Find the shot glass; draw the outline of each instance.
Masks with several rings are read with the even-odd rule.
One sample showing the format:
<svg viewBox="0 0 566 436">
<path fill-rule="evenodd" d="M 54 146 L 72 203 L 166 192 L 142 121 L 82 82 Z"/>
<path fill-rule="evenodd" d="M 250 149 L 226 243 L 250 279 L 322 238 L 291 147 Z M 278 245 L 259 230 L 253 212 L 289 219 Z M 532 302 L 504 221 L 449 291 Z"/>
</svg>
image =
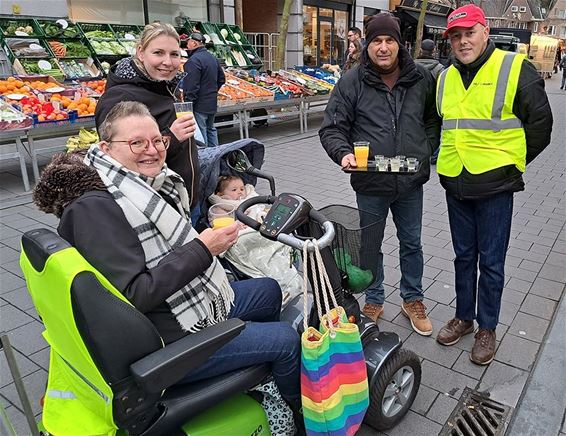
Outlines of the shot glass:
<svg viewBox="0 0 566 436">
<path fill-rule="evenodd" d="M 416 171 L 417 159 L 415 158 L 408 158 L 406 159 L 407 167 L 407 171 L 412 172 Z"/>
<path fill-rule="evenodd" d="M 369 154 L 369 147 L 370 143 L 367 141 L 359 141 L 354 143 L 354 151 L 356 162 L 358 167 L 367 167 L 367 165 Z"/>
<path fill-rule="evenodd" d="M 390 159 L 391 172 L 399 172 L 400 170 L 400 160 L 398 156 L 395 157 Z"/>
<path fill-rule="evenodd" d="M 381 156 L 378 160 L 376 157 L 376 163 L 378 171 L 382 172 L 386 172 L 388 169 L 388 159 L 387 159 L 383 156 Z"/>
<path fill-rule="evenodd" d="M 177 119 L 185 115 L 189 114 L 193 114 L 193 103 L 191 102 L 175 102 L 174 105 Z"/>
<path fill-rule="evenodd" d="M 400 163 L 400 171 L 403 171 L 405 169 L 406 163 L 406 157 L 403 155 L 397 155 L 396 158 L 398 158 Z"/>
<path fill-rule="evenodd" d="M 230 225 L 235 222 L 235 210 L 234 206 L 228 203 L 217 203 L 209 208 L 209 220 L 212 224 L 214 230 L 222 228 Z"/>
</svg>

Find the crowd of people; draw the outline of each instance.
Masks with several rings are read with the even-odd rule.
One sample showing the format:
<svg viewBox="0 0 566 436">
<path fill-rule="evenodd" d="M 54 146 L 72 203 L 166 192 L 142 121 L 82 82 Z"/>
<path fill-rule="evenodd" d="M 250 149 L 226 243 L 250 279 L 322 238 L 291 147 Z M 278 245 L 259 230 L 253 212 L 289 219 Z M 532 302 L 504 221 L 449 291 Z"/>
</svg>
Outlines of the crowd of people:
<svg viewBox="0 0 566 436">
<path fill-rule="evenodd" d="M 341 167 L 357 167 L 352 145 L 356 141 L 369 141 L 370 155 L 416 157 L 421 164 L 416 174 L 404 177 L 356 172 L 351 179 L 358 207 L 383 220 L 391 212 L 399 241 L 401 311 L 418 334 L 428 336 L 434 331 L 423 301 L 423 253 L 421 241 L 424 184 L 430 179 L 431 157 L 439 149 L 437 169 L 446 197 L 455 258 L 456 314 L 437 334 L 437 342 L 449 347 L 463 336 L 477 330 L 470 356 L 473 362 L 484 366 L 493 360 L 504 278 L 504 268 L 513 212 L 513 194 L 524 189 L 523 174 L 528 164 L 549 145 L 553 119 L 543 82 L 532 65 L 521 55 L 497 50 L 491 41 L 483 10 L 473 4 L 460 7 L 449 16 L 445 36 L 451 42 L 454 60 L 446 70 L 433 59 L 434 42 L 424 41 L 419 59 L 413 60 L 402 41 L 398 19 L 384 12 L 369 20 L 363 41 L 360 29 L 350 28 L 347 68 L 330 97 L 319 133 L 321 142 L 329 157 Z M 237 244 L 239 223 L 198 233 L 191 225 L 191 209 L 198 201 L 199 168 L 195 132 L 200 131 L 204 144 L 217 145 L 217 136 L 213 126 L 217 91 L 224 81 L 223 71 L 203 46 L 202 34 L 191 34 L 187 47 L 193 52 L 185 67 L 189 78 L 183 83 L 179 70 L 181 52 L 179 36 L 169 24 L 157 23 L 146 25 L 134 55 L 115 64 L 109 74 L 107 88 L 96 109 L 96 124 L 101 140 L 84 155 L 57 155 L 45 170 L 33 196 L 40 208 L 60 217 L 58 231 L 140 311 L 150 319 L 166 344 L 234 316 L 247 322 L 245 330 L 206 361 L 197 371 L 187 374 L 182 383 L 192 382 L 257 363 L 270 362 L 277 386 L 295 414 L 300 414 L 300 336 L 290 325 L 280 321 L 282 294 L 278 282 L 270 278 L 257 278 L 230 283 L 216 257 Z M 385 308 L 382 240 L 371 246 L 369 260 L 377 278 L 367 291 L 363 313 L 377 323 Z M 219 184 L 216 194 L 237 201 L 249 194 L 241 180 L 231 179 Z M 186 100 L 193 102 L 194 112 L 177 117 L 173 106 L 182 87 Z"/>
</svg>

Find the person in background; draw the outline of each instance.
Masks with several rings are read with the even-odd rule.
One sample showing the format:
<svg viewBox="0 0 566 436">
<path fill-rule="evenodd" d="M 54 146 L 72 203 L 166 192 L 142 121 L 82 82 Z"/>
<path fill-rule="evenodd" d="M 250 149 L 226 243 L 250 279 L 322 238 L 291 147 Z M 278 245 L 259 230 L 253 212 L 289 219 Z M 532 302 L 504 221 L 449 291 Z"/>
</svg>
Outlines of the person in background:
<svg viewBox="0 0 566 436">
<path fill-rule="evenodd" d="M 359 41 L 363 48 L 365 41 L 362 37 L 362 30 L 357 27 L 353 26 L 348 29 L 347 38 L 348 44 L 345 51 L 344 56 L 344 63 L 341 68 L 344 70 L 345 64 L 348 59 L 350 51 L 350 43 L 355 41 Z"/>
<path fill-rule="evenodd" d="M 401 155 L 417 158 L 422 163 L 417 173 L 409 176 L 355 173 L 351 175 L 351 183 L 356 195 L 358 208 L 371 213 L 384 223 L 390 209 L 398 232 L 401 275 L 400 293 L 403 300 L 401 310 L 417 333 L 427 336 L 432 334 L 432 325 L 427 315 L 422 287 L 423 257 L 421 238 L 423 199 L 423 185 L 430 177 L 429 157 L 437 146 L 440 132 L 440 120 L 434 107 L 435 83 L 427 69 L 415 63 L 402 43 L 399 20 L 388 13 L 381 13 L 374 16 L 368 23 L 366 36 L 367 40 L 360 65 L 343 76 L 334 88 L 325 111 L 325 115 L 319 134 L 322 145 L 331 159 L 344 168 L 357 166 L 352 144 L 356 141 L 370 141 L 369 154 L 390 157 Z M 376 322 L 383 312 L 384 294 L 383 254 L 381 250 L 384 224 L 378 223 L 380 235 L 368 242 L 365 257 L 376 278 L 367 291 L 363 313 Z M 372 222 L 361 222 L 362 227 L 376 223 Z"/>
<path fill-rule="evenodd" d="M 171 138 L 166 160 L 168 167 L 183 178 L 189 192 L 191 207 L 198 205 L 198 192 L 200 168 L 198 162 L 197 147 L 193 139 L 196 129 L 194 117 L 189 114 L 177 119 L 174 106 L 176 92 L 179 88 L 183 73 L 178 71 L 181 60 L 180 37 L 171 24 L 155 22 L 145 26 L 133 57 L 123 59 L 110 68 L 105 92 L 101 97 L 95 109 L 95 122 L 98 129 L 112 108 L 122 101 L 137 101 L 147 106 L 158 124 L 162 134 Z"/>
<path fill-rule="evenodd" d="M 355 66 L 359 64 L 363 48 L 360 40 L 357 39 L 349 43 L 348 56 L 346 61 L 344 65 L 344 71 L 351 69 Z"/>
<path fill-rule="evenodd" d="M 495 356 L 496 334 L 505 279 L 504 269 L 512 222 L 514 193 L 525 189 L 522 174 L 526 168 L 545 148 L 550 142 L 553 119 L 543 80 L 525 55 L 499 50 L 489 38 L 489 31 L 483 10 L 472 3 L 457 9 L 449 15 L 445 36 L 450 40 L 454 57 L 454 64 L 440 74 L 437 93 L 437 108 L 442 120 L 441 146 L 437 166 L 440 182 L 446 191 L 446 199 L 453 247 L 456 256 L 454 261 L 456 301 L 455 316 L 438 333 L 437 342 L 447 346 L 457 343 L 461 337 L 474 331 L 474 318 L 479 326 L 469 358 L 478 365 L 488 365 Z"/>
<path fill-rule="evenodd" d="M 435 47 L 435 42 L 429 39 L 422 40 L 421 46 L 420 53 L 415 62 L 424 66 L 430 71 L 434 79 L 437 80 L 439 73 L 444 70 L 444 66 L 434 57 Z M 437 148 L 432 155 L 430 161 L 432 165 L 436 163 L 439 151 L 439 148 Z"/>
<path fill-rule="evenodd" d="M 560 90 L 566 90 L 566 54 L 564 54 L 561 59 L 560 64 L 559 62 L 559 67 L 562 72 L 562 78 Z"/>
<path fill-rule="evenodd" d="M 225 75 L 219 62 L 212 54 L 208 52 L 204 46 L 205 39 L 202 33 L 194 32 L 190 36 L 187 42 L 187 48 L 190 52 L 189 60 L 184 64 L 184 70 L 187 74 L 183 82 L 184 101 L 193 102 L 193 109 L 195 118 L 207 146 L 218 146 L 218 140 L 217 131 L 214 125 L 214 121 L 217 110 L 217 105 L 218 91 L 225 82 Z"/>
</svg>

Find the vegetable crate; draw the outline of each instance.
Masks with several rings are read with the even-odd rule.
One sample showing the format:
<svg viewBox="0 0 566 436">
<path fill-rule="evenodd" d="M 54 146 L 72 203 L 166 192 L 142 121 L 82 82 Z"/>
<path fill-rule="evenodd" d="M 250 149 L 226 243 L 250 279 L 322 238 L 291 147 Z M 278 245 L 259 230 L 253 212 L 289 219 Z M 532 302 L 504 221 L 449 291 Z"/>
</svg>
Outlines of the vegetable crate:
<svg viewBox="0 0 566 436">
<path fill-rule="evenodd" d="M 127 40 L 131 40 L 135 41 L 139 39 L 143 30 L 143 27 L 135 25 L 111 24 L 110 26 L 114 33 L 117 39 L 122 40 L 122 39 Z"/>
<path fill-rule="evenodd" d="M 80 28 L 74 23 L 73 23 L 67 19 L 60 19 L 68 23 L 66 28 L 61 24 L 57 22 L 57 19 L 52 20 L 38 19 L 36 21 L 38 25 L 42 30 L 46 38 L 57 38 L 58 40 L 67 39 L 72 39 L 81 38 L 83 35 Z"/>
<path fill-rule="evenodd" d="M 87 39 L 106 39 L 115 40 L 116 36 L 113 31 L 109 24 L 99 23 L 95 23 L 77 22 L 77 24 Z"/>
<path fill-rule="evenodd" d="M 44 34 L 41 28 L 34 19 L 9 18 L 11 19 L 0 19 L 0 29 L 2 34 L 6 37 L 19 37 L 23 38 L 30 37 L 42 37 Z"/>
</svg>

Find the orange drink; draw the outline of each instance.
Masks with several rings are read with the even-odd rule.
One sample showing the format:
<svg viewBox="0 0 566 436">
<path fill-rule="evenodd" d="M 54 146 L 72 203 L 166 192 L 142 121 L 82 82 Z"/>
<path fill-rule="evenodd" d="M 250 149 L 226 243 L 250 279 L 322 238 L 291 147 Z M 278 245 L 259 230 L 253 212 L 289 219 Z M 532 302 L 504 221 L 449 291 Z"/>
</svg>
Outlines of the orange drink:
<svg viewBox="0 0 566 436">
<path fill-rule="evenodd" d="M 213 229 L 218 229 L 229 226 L 235 222 L 234 218 L 230 216 L 225 216 L 223 217 L 214 218 L 213 221 Z"/>
<path fill-rule="evenodd" d="M 369 150 L 369 142 L 365 141 L 360 141 L 358 142 L 354 142 L 354 153 L 356 161 L 358 167 L 367 167 L 368 162 Z"/>
<path fill-rule="evenodd" d="M 193 106 L 192 102 L 175 102 L 174 105 L 176 114 L 176 118 L 179 118 L 185 115 L 189 114 L 193 114 Z"/>
<path fill-rule="evenodd" d="M 209 221 L 212 225 L 214 230 L 229 226 L 235 222 L 235 208 L 232 204 L 228 203 L 217 203 L 209 208 L 208 217 L 209 215 Z"/>
</svg>

